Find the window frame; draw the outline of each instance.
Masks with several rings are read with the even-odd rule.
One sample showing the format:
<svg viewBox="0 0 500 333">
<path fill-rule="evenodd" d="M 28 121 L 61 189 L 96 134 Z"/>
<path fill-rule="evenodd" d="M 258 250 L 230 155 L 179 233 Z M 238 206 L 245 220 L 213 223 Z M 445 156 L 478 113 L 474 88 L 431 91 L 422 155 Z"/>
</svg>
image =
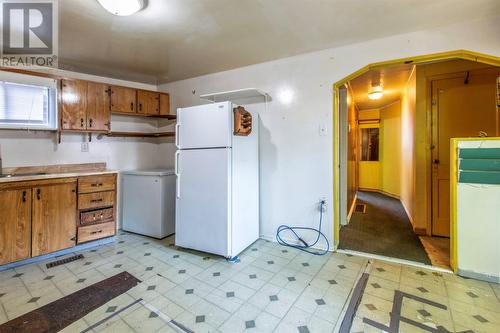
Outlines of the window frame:
<svg viewBox="0 0 500 333">
<path fill-rule="evenodd" d="M 0 119 L 0 130 L 26 130 L 49 131 L 58 131 L 59 127 L 59 103 L 58 96 L 59 92 L 58 85 L 58 80 L 50 78 L 0 71 L 0 84 L 4 83 L 17 85 L 46 88 L 48 91 L 47 120 L 42 123 L 30 122 L 28 119 L 16 121 L 17 120 L 9 121 L 6 119 Z"/>
</svg>

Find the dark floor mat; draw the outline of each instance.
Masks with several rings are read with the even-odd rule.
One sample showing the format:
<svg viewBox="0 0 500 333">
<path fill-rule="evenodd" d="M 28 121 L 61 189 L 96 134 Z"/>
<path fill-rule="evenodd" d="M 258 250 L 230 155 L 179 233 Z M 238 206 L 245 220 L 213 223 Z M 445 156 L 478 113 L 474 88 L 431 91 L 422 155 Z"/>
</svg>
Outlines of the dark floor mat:
<svg viewBox="0 0 500 333">
<path fill-rule="evenodd" d="M 137 285 L 141 281 L 125 271 L 112 277 L 108 278 L 76 292 L 30 312 L 10 321 L 0 325 L 0 333 L 9 332 L 16 332 L 45 333 L 57 332 L 83 317 L 92 311 Z"/>
<path fill-rule="evenodd" d="M 348 225 L 341 228 L 340 233 L 340 241 L 339 248 L 403 259 L 431 265 L 431 262 L 425 250 L 418 237 L 413 231 L 411 224 L 403 207 L 400 201 L 379 193 L 367 192 L 358 192 L 358 204 L 366 204 L 366 212 L 364 213 L 355 211 Z"/>
</svg>

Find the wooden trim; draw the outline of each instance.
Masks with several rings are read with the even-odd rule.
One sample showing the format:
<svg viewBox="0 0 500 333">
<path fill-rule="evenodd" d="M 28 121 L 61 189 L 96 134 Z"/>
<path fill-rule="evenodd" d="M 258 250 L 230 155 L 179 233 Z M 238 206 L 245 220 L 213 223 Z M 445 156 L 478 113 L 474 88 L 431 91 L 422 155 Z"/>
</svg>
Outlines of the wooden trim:
<svg viewBox="0 0 500 333">
<path fill-rule="evenodd" d="M 112 115 L 131 116 L 137 117 L 137 116 L 141 117 L 150 118 L 161 118 L 174 120 L 177 119 L 177 115 L 173 114 L 165 115 L 151 115 L 140 113 L 134 113 L 116 112 L 111 112 Z"/>
<path fill-rule="evenodd" d="M 7 174 L 17 174 L 17 175 L 29 173 L 46 173 L 46 174 L 78 172 L 101 172 L 106 170 L 106 163 L 85 163 L 81 164 L 65 164 L 57 165 L 35 166 L 30 166 L 10 168 L 4 168 L 3 172 Z"/>
</svg>

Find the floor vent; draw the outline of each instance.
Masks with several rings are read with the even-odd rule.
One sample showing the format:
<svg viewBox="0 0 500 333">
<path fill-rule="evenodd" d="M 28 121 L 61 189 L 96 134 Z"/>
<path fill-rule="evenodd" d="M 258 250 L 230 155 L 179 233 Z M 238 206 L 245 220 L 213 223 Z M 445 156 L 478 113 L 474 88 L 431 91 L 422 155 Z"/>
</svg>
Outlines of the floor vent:
<svg viewBox="0 0 500 333">
<path fill-rule="evenodd" d="M 69 257 L 46 264 L 46 267 L 49 268 L 55 267 L 60 265 L 64 264 L 84 258 L 83 254 L 79 254 L 74 256 Z"/>
<path fill-rule="evenodd" d="M 357 212 L 364 213 L 362 214 L 366 213 L 366 204 L 356 204 L 356 206 L 355 211 Z"/>
</svg>

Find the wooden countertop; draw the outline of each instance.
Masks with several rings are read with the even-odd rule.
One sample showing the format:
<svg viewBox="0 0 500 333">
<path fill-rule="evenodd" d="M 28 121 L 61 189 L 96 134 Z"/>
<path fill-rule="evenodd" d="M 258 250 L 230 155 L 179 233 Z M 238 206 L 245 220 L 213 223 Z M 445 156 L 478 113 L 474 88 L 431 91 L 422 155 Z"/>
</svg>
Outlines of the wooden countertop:
<svg viewBox="0 0 500 333">
<path fill-rule="evenodd" d="M 107 174 L 117 174 L 118 171 L 106 169 L 106 163 L 86 163 L 82 164 L 65 164 L 53 165 L 29 166 L 10 168 L 3 168 L 3 174 L 10 174 L 18 176 L 6 177 L 0 177 L 0 183 L 22 182 L 31 181 L 37 181 L 50 179 L 71 178 Z"/>
<path fill-rule="evenodd" d="M 105 170 L 103 171 L 88 171 L 74 172 L 54 173 L 50 173 L 38 175 L 30 175 L 22 176 L 24 175 L 10 177 L 6 177 L 0 178 L 0 183 L 16 182 L 27 181 L 51 179 L 64 178 L 71 178 L 89 176 L 107 174 L 117 174 L 119 171 L 109 170 Z"/>
</svg>

